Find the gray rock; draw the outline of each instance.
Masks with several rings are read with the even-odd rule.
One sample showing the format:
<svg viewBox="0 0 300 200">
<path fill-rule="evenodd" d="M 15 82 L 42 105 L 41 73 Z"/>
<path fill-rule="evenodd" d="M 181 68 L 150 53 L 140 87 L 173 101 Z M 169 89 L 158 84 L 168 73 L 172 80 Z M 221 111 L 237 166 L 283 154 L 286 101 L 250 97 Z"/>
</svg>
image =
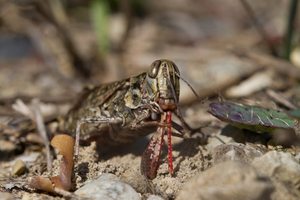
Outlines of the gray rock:
<svg viewBox="0 0 300 200">
<path fill-rule="evenodd" d="M 213 163 L 215 164 L 226 161 L 230 160 L 243 161 L 249 163 L 255 158 L 258 157 L 262 156 L 265 152 L 265 150 L 257 147 L 255 146 L 246 145 L 239 143 L 231 143 L 229 144 L 222 144 L 213 149 L 212 153 Z"/>
<path fill-rule="evenodd" d="M 257 158 L 254 159 L 252 163 L 260 172 L 273 177 L 284 182 L 295 184 L 299 183 L 300 181 L 300 165 L 294 157 L 289 153 L 273 151 L 270 151 L 261 157 Z"/>
<path fill-rule="evenodd" d="M 267 177 L 259 175 L 255 169 L 255 168 L 245 163 L 234 161 L 229 161 L 214 166 L 198 175 L 191 180 L 183 186 L 183 189 L 179 193 L 177 200 L 183 200 L 187 199 L 192 200 L 220 200 L 218 199 L 227 200 L 258 200 L 262 199 L 266 200 L 271 199 L 271 195 L 274 189 L 271 180 Z"/>
<path fill-rule="evenodd" d="M 300 161 L 300 153 L 297 153 L 295 157 L 295 158 L 299 163 Z"/>
<path fill-rule="evenodd" d="M 272 180 L 273 184 L 275 187 L 275 191 L 272 195 L 272 200 L 299 200 L 300 198 L 300 191 L 294 187 L 290 187 L 290 185 L 289 184 L 285 184 L 277 180 Z"/>
<path fill-rule="evenodd" d="M 123 181 L 131 186 L 138 192 L 143 194 L 144 193 L 154 193 L 155 189 L 153 188 L 155 188 L 151 183 L 153 182 L 149 182 L 146 177 L 141 174 L 140 171 L 134 170 L 127 170 L 122 176 L 121 178 L 122 180 Z"/>
<path fill-rule="evenodd" d="M 75 194 L 80 196 L 97 200 L 125 200 L 129 199 L 134 200 L 139 200 L 141 199 L 141 195 L 134 190 L 131 186 L 123 182 L 116 176 L 112 174 L 103 174 L 98 178 L 90 182 L 89 182 L 75 192 Z"/>
</svg>

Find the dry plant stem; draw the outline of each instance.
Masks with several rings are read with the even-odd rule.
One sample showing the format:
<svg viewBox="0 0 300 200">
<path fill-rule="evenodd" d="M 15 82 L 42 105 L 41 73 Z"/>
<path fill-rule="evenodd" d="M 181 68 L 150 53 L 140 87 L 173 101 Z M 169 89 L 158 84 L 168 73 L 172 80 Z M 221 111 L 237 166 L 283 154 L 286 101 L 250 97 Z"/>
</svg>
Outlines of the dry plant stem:
<svg viewBox="0 0 300 200">
<path fill-rule="evenodd" d="M 290 63 L 286 61 L 281 59 L 275 58 L 267 54 L 261 53 L 263 52 L 250 51 L 242 49 L 235 49 L 231 52 L 239 57 L 248 59 L 254 62 L 258 65 L 260 65 L 264 68 L 270 68 L 283 75 L 287 76 L 289 77 L 287 78 L 300 80 L 300 69 L 296 67 Z"/>
<path fill-rule="evenodd" d="M 244 8 L 251 19 L 255 27 L 270 50 L 270 51 L 274 56 L 278 57 L 278 54 L 275 47 L 274 46 L 268 38 L 268 35 L 264 29 L 263 26 L 257 18 L 255 13 L 251 6 L 250 5 L 247 1 L 248 0 L 240 0 L 241 3 L 243 7 Z"/>
<path fill-rule="evenodd" d="M 51 157 L 50 150 L 49 142 L 44 122 L 40 109 L 39 100 L 35 99 L 33 100 L 32 105 L 33 103 L 33 108 L 31 108 L 25 104 L 22 100 L 18 99 L 17 99 L 15 104 L 12 105 L 13 109 L 20 113 L 29 118 L 35 123 L 39 133 L 43 139 L 45 146 L 46 150 L 47 162 L 47 170 L 50 171 L 51 171 L 52 165 L 52 161 Z"/>
<path fill-rule="evenodd" d="M 66 22 L 60 19 L 62 18 L 57 18 L 53 12 L 53 2 L 49 1 L 46 1 L 46 7 L 44 2 L 42 3 L 38 1 L 34 2 L 37 11 L 50 23 L 56 28 L 60 35 L 65 48 L 66 48 L 72 61 L 72 66 L 73 64 L 74 68 L 78 73 L 78 75 L 80 75 L 85 78 L 89 77 L 90 76 L 90 72 L 88 68 L 88 64 L 80 55 L 75 45 L 68 26 L 64 23 Z M 65 11 L 64 10 L 62 6 L 61 8 L 61 12 L 65 13 L 65 17 L 67 20 L 67 16 Z M 49 11 L 47 5 L 48 6 L 50 7 L 51 11 Z"/>
<path fill-rule="evenodd" d="M 32 120 L 34 120 L 34 115 L 33 113 L 29 108 L 22 100 L 18 99 L 17 99 L 15 103 L 12 106 L 13 109 L 18 112 L 31 119 Z"/>
<path fill-rule="evenodd" d="M 47 162 L 47 170 L 51 172 L 52 168 L 52 160 L 51 155 L 49 142 L 46 130 L 40 108 L 40 104 L 39 100 L 35 99 L 33 101 L 33 110 L 35 118 L 35 122 L 37 126 L 37 128 L 39 133 L 43 139 L 45 146 L 46 150 Z"/>
<path fill-rule="evenodd" d="M 293 35 L 294 31 L 295 23 L 297 12 L 298 4 L 298 0 L 291 0 L 290 3 L 287 21 L 287 25 L 285 35 L 284 53 L 283 57 L 288 60 L 290 59 L 290 55 L 292 46 Z"/>
<path fill-rule="evenodd" d="M 275 101 L 279 103 L 292 110 L 296 109 L 298 108 L 287 99 L 281 95 L 272 90 L 268 90 L 266 91 L 268 96 L 270 97 Z"/>
</svg>

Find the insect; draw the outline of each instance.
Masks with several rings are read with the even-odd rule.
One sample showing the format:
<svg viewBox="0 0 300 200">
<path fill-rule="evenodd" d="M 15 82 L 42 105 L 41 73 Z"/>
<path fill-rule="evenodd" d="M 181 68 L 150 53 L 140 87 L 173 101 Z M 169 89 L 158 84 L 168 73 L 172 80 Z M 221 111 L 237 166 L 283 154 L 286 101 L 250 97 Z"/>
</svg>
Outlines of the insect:
<svg viewBox="0 0 300 200">
<path fill-rule="evenodd" d="M 281 128 L 282 129 L 294 129 L 298 124 L 297 120 L 291 117 L 283 112 L 271 109 L 261 108 L 263 107 L 245 105 L 228 102 L 214 102 L 209 105 L 209 112 L 216 117 L 222 120 L 222 121 L 226 121 L 237 127 L 246 129 L 258 132 L 271 132 L 275 129 Z"/>
<path fill-rule="evenodd" d="M 168 141 L 168 157 L 169 171 L 171 175 L 173 174 L 172 153 L 171 136 L 177 136 L 182 137 L 191 134 L 192 130 L 184 120 L 178 108 L 178 101 L 180 92 L 179 85 L 180 87 L 179 79 L 183 80 L 177 67 L 172 61 L 162 59 L 154 61 L 151 65 L 149 71 L 129 78 L 124 80 L 98 86 L 90 89 L 86 89 L 77 103 L 70 111 L 67 115 L 65 121 L 65 129 L 77 134 L 76 135 L 76 146 L 78 147 L 79 143 L 79 139 L 85 141 L 92 140 L 96 140 L 98 145 L 111 146 L 133 142 L 136 138 L 155 132 L 143 154 L 141 162 L 141 173 L 149 179 L 155 178 L 160 164 L 160 156 L 162 147 L 164 143 L 164 136 L 167 135 Z M 172 121 L 172 112 L 176 115 L 182 123 L 182 126 Z"/>
</svg>

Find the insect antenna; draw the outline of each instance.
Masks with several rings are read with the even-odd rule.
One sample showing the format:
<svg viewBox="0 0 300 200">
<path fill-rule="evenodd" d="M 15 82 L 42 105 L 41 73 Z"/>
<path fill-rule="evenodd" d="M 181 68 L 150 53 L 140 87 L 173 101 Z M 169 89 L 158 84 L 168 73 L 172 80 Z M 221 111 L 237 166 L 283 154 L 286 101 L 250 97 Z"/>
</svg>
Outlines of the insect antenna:
<svg viewBox="0 0 300 200">
<path fill-rule="evenodd" d="M 201 100 L 201 98 L 200 97 L 191 85 L 188 81 L 181 77 L 179 73 L 175 72 L 176 76 L 178 76 L 184 83 L 185 81 L 185 83 L 191 90 L 198 99 Z"/>
<path fill-rule="evenodd" d="M 176 106 L 178 107 L 178 103 L 179 99 L 178 101 L 176 94 L 174 87 L 174 86 L 170 80 L 169 78 L 166 78 L 170 86 L 172 94 L 174 98 Z"/>
<path fill-rule="evenodd" d="M 170 79 L 167 78 L 168 83 L 169 82 L 173 96 L 175 101 L 176 107 L 177 109 L 176 110 L 177 112 L 175 113 L 176 115 L 180 120 L 183 124 L 183 125 L 186 129 L 190 129 L 188 124 L 186 123 L 184 119 L 180 108 L 179 105 L 178 101 L 174 87 L 175 86 L 171 83 Z"/>
</svg>

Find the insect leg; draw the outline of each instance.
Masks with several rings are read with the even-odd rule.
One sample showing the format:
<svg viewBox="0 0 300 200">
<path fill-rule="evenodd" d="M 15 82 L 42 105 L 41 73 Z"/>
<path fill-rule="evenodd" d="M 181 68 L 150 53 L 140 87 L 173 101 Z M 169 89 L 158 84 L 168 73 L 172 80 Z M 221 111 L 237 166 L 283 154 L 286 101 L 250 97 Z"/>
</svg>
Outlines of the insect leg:
<svg viewBox="0 0 300 200">
<path fill-rule="evenodd" d="M 165 128 L 163 127 L 158 127 L 157 132 L 154 133 L 147 147 L 142 156 L 140 170 L 141 168 L 141 173 L 145 176 L 150 179 L 154 179 L 156 177 L 158 166 L 159 168 L 160 162 L 160 157 L 162 146 L 164 142 L 163 136 L 164 137 Z"/>
<path fill-rule="evenodd" d="M 172 114 L 169 110 L 168 112 L 164 113 L 161 119 L 161 121 L 158 125 L 157 131 L 154 133 L 146 149 L 143 154 L 141 162 L 141 173 L 145 176 L 150 179 L 154 179 L 156 176 L 158 168 L 160 164 L 160 158 L 163 142 L 164 144 L 164 135 L 167 135 L 168 141 L 168 161 L 169 171 L 172 176 L 173 174 L 173 167 L 172 148 L 172 144 L 171 140 L 172 134 Z"/>
<path fill-rule="evenodd" d="M 99 117 L 91 117 L 83 118 L 79 120 L 78 121 L 76 125 L 75 146 L 75 159 L 78 156 L 79 152 L 79 142 L 80 138 L 81 126 L 86 123 L 91 124 L 97 124 L 106 123 L 111 124 L 122 123 L 123 121 L 123 119 L 121 118 L 110 118 L 102 116 L 97 116 Z"/>
<path fill-rule="evenodd" d="M 183 133 L 183 136 L 186 138 L 192 137 L 190 136 L 197 132 L 202 133 L 200 134 L 205 135 L 201 131 L 202 128 L 206 126 L 205 125 L 199 126 L 201 127 L 194 128 L 190 127 L 190 125 L 185 121 L 180 112 L 176 111 L 178 112 L 174 112 L 174 113 L 178 118 L 182 124 L 182 127 L 178 124 L 172 121 L 172 126 L 181 133 Z"/>
</svg>

